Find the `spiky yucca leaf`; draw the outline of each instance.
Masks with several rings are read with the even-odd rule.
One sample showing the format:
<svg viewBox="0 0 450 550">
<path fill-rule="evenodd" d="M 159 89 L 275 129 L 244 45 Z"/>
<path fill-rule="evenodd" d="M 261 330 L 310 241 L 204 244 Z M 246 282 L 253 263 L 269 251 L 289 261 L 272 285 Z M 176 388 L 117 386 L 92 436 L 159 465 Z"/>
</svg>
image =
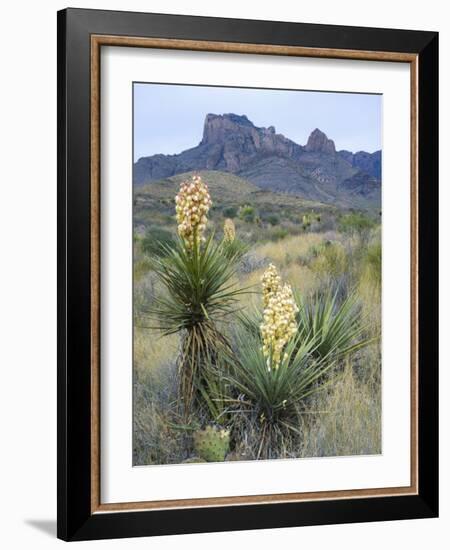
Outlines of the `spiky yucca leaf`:
<svg viewBox="0 0 450 550">
<path fill-rule="evenodd" d="M 235 310 L 239 295 L 245 292 L 245 289 L 239 289 L 233 280 L 236 270 L 237 255 L 225 256 L 223 244 L 215 242 L 212 234 L 207 240 L 204 246 L 194 245 L 190 250 L 180 238 L 173 248 L 162 246 L 165 252 L 164 257 L 153 257 L 151 267 L 166 291 L 160 296 L 155 298 L 151 307 L 145 311 L 151 318 L 157 321 L 159 329 L 165 334 L 172 334 L 185 329 L 189 329 L 205 321 L 214 322 L 227 316 Z"/>
<path fill-rule="evenodd" d="M 312 338 L 316 343 L 315 355 L 321 357 L 332 356 L 336 358 L 341 357 L 366 346 L 375 339 L 367 337 L 368 327 L 361 315 L 361 309 L 356 296 L 352 293 L 340 304 L 337 298 L 337 293 L 328 292 L 324 294 L 315 294 L 308 300 L 297 294 L 296 299 L 299 310 L 297 315 L 298 331 L 301 340 Z"/>
</svg>

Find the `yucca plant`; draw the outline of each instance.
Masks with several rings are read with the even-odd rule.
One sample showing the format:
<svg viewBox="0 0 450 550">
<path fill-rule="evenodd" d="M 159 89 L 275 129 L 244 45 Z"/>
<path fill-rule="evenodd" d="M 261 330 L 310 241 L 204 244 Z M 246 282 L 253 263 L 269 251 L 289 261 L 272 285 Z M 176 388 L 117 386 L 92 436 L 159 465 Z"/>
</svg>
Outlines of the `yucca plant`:
<svg viewBox="0 0 450 550">
<path fill-rule="evenodd" d="M 230 249 L 228 237 L 217 243 L 213 234 L 206 238 L 207 215 L 212 204 L 208 187 L 197 174 L 188 181 L 182 182 L 178 193 L 175 198 L 177 226 L 179 238 L 174 244 L 161 244 L 158 248 L 162 253 L 153 257 L 152 269 L 164 292 L 156 297 L 146 313 L 157 322 L 157 328 L 165 335 L 181 333 L 181 348 L 178 360 L 179 370 L 179 398 L 187 417 L 193 405 L 201 399 L 204 365 L 214 363 L 219 352 L 229 347 L 228 341 L 218 326 L 218 322 L 223 320 L 236 309 L 238 296 L 244 292 L 236 286 L 234 277 L 236 264 L 241 255 L 241 248 Z"/>
<path fill-rule="evenodd" d="M 312 339 L 316 344 L 314 354 L 319 357 L 329 357 L 340 358 L 366 346 L 375 340 L 367 336 L 369 326 L 363 319 L 360 306 L 356 295 L 351 294 L 340 303 L 338 299 L 338 292 L 321 294 L 317 293 L 306 299 L 297 293 L 296 298 L 298 309 L 297 317 L 298 331 L 301 340 Z"/>
<path fill-rule="evenodd" d="M 261 277 L 263 306 L 263 313 L 255 331 L 255 316 L 241 316 L 241 324 L 235 335 L 235 353 L 229 356 L 230 365 L 225 374 L 252 422 L 252 432 L 259 432 L 258 440 L 258 448 L 255 452 L 256 459 L 262 456 L 268 458 L 278 453 L 292 433 L 299 433 L 299 411 L 309 396 L 322 389 L 325 374 L 333 368 L 334 364 L 329 357 L 318 357 L 314 355 L 317 345 L 315 337 L 304 338 L 299 332 L 296 318 L 297 308 L 291 286 L 283 281 L 274 265 L 270 264 Z"/>
<path fill-rule="evenodd" d="M 248 431 L 248 423 L 252 424 L 252 430 L 258 432 L 257 443 L 254 452 L 256 458 L 270 458 L 275 456 L 283 446 L 283 442 L 294 434 L 298 437 L 300 425 L 299 416 L 309 397 L 326 387 L 323 382 L 324 376 L 334 368 L 334 362 L 328 357 L 314 357 L 315 345 L 313 338 L 302 341 L 299 334 L 286 345 L 281 360 L 275 363 L 273 356 L 264 352 L 262 339 L 251 332 L 242 329 L 236 337 L 236 353 L 230 355 L 228 368 L 225 376 L 231 386 L 235 388 L 244 413 L 247 417 L 247 425 L 243 431 Z"/>
<path fill-rule="evenodd" d="M 202 385 L 202 370 L 205 364 L 214 362 L 217 354 L 224 348 L 229 348 L 229 341 L 218 326 L 218 322 L 226 320 L 229 315 L 238 309 L 238 297 L 246 290 L 238 288 L 234 279 L 238 255 L 225 255 L 223 244 L 215 242 L 212 233 L 202 246 L 196 239 L 190 247 L 180 238 L 172 248 L 165 247 L 163 256 L 153 257 L 152 268 L 164 291 L 154 298 L 152 305 L 145 311 L 151 318 L 157 321 L 157 328 L 165 335 L 181 333 L 181 351 L 178 359 L 179 369 L 179 395 L 187 411 L 192 406 L 195 397 L 202 397 L 198 390 Z"/>
</svg>

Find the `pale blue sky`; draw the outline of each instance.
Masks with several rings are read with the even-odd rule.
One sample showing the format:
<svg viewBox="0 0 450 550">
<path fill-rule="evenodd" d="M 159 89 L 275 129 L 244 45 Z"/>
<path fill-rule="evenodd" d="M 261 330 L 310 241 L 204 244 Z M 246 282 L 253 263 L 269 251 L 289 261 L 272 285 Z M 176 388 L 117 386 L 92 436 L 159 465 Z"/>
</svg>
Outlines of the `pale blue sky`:
<svg viewBox="0 0 450 550">
<path fill-rule="evenodd" d="M 311 131 L 317 127 L 334 140 L 338 150 L 345 149 L 355 152 L 361 150 L 372 152 L 381 148 L 381 121 L 382 95 L 275 90 L 135 83 L 134 88 L 134 159 L 159 153 L 174 154 L 198 145 L 202 137 L 204 119 L 208 113 L 220 114 L 233 113 L 247 116 L 257 127 L 275 126 L 277 132 L 304 146 Z"/>
</svg>

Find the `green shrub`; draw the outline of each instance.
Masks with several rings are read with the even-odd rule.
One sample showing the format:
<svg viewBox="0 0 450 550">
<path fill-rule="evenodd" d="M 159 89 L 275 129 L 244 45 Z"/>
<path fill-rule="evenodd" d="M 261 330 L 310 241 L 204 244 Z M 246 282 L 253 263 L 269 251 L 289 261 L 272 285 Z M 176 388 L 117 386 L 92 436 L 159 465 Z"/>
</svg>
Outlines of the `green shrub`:
<svg viewBox="0 0 450 550">
<path fill-rule="evenodd" d="M 173 247 L 175 244 L 175 240 L 170 232 L 158 226 L 154 226 L 149 228 L 146 233 L 141 242 L 141 248 L 144 253 L 150 256 L 158 256 L 165 255 L 168 249 Z"/>
<path fill-rule="evenodd" d="M 270 240 L 273 241 L 277 241 L 281 240 L 285 238 L 289 235 L 289 231 L 283 227 L 279 227 L 274 230 L 270 235 Z"/>
<path fill-rule="evenodd" d="M 228 218 L 234 219 L 238 214 L 238 210 L 237 207 L 233 206 L 228 206 L 223 208 L 222 213 L 223 217 Z"/>
<path fill-rule="evenodd" d="M 240 207 L 239 212 L 239 218 L 244 221 L 248 223 L 252 223 L 255 221 L 256 213 L 255 208 L 249 205 L 245 205 Z"/>
<path fill-rule="evenodd" d="M 279 224 L 280 223 L 280 219 L 278 215 L 276 214 L 272 214 L 267 217 L 267 221 L 270 225 L 274 226 Z"/>
</svg>

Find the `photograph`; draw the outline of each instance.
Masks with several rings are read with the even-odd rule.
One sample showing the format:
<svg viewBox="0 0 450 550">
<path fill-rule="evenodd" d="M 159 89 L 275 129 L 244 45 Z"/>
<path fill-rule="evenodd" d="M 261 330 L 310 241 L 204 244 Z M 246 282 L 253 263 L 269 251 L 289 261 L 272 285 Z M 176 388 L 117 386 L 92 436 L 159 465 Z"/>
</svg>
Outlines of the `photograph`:
<svg viewBox="0 0 450 550">
<path fill-rule="evenodd" d="M 439 34 L 427 18 L 407 21 L 401 9 L 394 24 L 392 6 L 375 22 L 371 13 L 360 20 L 331 3 L 327 23 L 319 12 L 297 17 L 294 10 L 272 18 L 240 12 L 230 17 L 199 8 L 196 15 L 73 8 L 60 9 L 57 19 L 57 365 L 57 537 L 66 541 L 212 533 L 309 527 L 302 536 L 323 526 L 418 519 L 439 517 L 438 450 L 438 118 Z M 15 142 L 23 158 L 24 133 Z M 34 140 L 36 147 L 52 140 Z"/>
<path fill-rule="evenodd" d="M 383 94 L 133 82 L 132 177 L 133 217 L 130 235 L 133 245 L 133 467 L 241 461 L 382 455 L 382 206 Z"/>
</svg>

